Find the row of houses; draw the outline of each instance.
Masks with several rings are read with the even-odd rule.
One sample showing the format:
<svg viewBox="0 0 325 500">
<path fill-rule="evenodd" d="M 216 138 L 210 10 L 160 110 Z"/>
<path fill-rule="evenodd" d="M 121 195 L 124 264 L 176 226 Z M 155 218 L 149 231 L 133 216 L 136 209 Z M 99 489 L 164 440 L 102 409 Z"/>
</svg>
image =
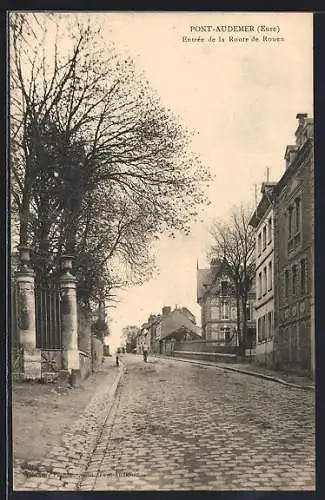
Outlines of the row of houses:
<svg viewBox="0 0 325 500">
<path fill-rule="evenodd" d="M 261 190 L 261 198 L 250 220 L 250 225 L 254 228 L 256 241 L 255 256 L 256 276 L 248 298 L 247 307 L 248 328 L 246 346 L 254 350 L 255 361 L 274 367 L 308 371 L 314 374 L 315 313 L 314 266 L 314 166 L 313 143 L 313 120 L 305 114 L 297 114 L 298 126 L 295 133 L 295 144 L 287 146 L 285 152 L 285 170 L 278 182 L 263 182 Z M 206 341 L 218 340 L 222 344 L 230 344 L 237 345 L 238 340 L 236 336 L 237 324 L 236 297 L 232 281 L 223 262 L 213 260 L 209 269 L 197 269 L 197 301 L 201 307 L 202 339 Z"/>
<path fill-rule="evenodd" d="M 260 361 L 282 367 L 291 366 L 314 373 L 315 301 L 314 276 L 314 166 L 313 139 L 313 119 L 302 113 L 297 115 L 298 125 L 295 134 L 295 144 L 287 146 L 285 152 L 285 171 L 278 182 L 262 183 L 261 199 L 252 216 L 250 223 L 255 228 L 256 240 L 256 299 L 255 304 L 257 332 L 256 345 L 256 356 Z"/>
<path fill-rule="evenodd" d="M 201 329 L 196 323 L 196 319 L 190 310 L 185 307 L 176 307 L 173 309 L 169 306 L 164 306 L 161 313 L 156 315 L 152 314 L 149 317 L 147 322 L 143 324 L 137 338 L 137 353 L 141 353 L 144 344 L 148 345 L 151 352 L 159 354 L 171 354 L 176 342 L 201 339 Z"/>
</svg>

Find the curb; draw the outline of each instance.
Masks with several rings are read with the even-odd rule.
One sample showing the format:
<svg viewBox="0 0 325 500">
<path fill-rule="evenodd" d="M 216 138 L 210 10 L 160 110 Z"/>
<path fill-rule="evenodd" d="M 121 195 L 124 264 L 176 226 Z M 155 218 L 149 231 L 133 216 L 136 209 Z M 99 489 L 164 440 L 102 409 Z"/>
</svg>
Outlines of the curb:
<svg viewBox="0 0 325 500">
<path fill-rule="evenodd" d="M 257 372 L 245 370 L 238 368 L 230 367 L 226 365 L 222 365 L 215 363 L 204 362 L 182 358 L 170 356 L 171 357 L 165 356 L 159 356 L 151 355 L 158 358 L 169 359 L 177 361 L 187 362 L 198 365 L 205 366 L 209 366 L 219 368 L 225 370 L 231 371 L 261 378 L 281 384 L 286 386 L 303 390 L 308 391 L 315 391 L 315 386 L 304 386 L 285 381 L 283 379 Z"/>
<path fill-rule="evenodd" d="M 125 366 L 121 364 L 122 365 L 122 369 L 120 369 L 118 374 L 117 374 L 111 387 L 108 393 L 108 397 L 112 399 L 113 399 L 115 395 L 120 381 L 124 372 L 125 368 Z"/>
<path fill-rule="evenodd" d="M 81 473 L 75 486 L 74 491 L 79 491 L 84 478 L 85 473 L 91 461 L 93 453 L 97 446 L 101 438 L 103 432 L 103 428 L 105 425 L 111 413 L 115 400 L 115 396 L 120 382 L 125 370 L 124 364 L 120 363 L 120 368 L 119 366 L 118 372 L 107 394 L 107 398 L 106 402 L 107 406 L 105 406 L 104 418 L 100 421 L 98 423 L 95 436 L 87 450 L 85 454 L 86 460 L 83 457 L 83 469 Z M 91 405 L 92 399 L 90 403 Z"/>
</svg>

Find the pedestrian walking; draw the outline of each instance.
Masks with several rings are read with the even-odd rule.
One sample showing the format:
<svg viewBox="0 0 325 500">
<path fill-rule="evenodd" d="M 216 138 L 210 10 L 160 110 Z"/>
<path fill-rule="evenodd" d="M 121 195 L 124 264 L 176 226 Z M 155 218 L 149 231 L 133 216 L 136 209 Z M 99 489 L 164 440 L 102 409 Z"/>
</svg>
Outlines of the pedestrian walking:
<svg viewBox="0 0 325 500">
<path fill-rule="evenodd" d="M 143 345 L 143 356 L 144 362 L 147 362 L 149 349 L 148 343 L 145 341 Z"/>
<path fill-rule="evenodd" d="M 119 367 L 119 362 L 120 350 L 121 349 L 117 348 L 116 353 L 116 366 Z"/>
</svg>

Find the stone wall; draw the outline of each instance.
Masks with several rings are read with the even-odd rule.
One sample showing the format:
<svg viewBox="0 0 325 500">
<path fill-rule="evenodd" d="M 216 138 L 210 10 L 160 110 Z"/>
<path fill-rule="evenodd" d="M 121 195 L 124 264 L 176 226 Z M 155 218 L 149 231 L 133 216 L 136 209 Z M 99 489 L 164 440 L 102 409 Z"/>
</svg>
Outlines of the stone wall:
<svg viewBox="0 0 325 500">
<path fill-rule="evenodd" d="M 104 354 L 103 349 L 103 344 L 99 339 L 94 336 L 93 335 L 92 342 L 92 367 L 94 370 L 98 368 L 101 364 L 103 361 Z"/>
<path fill-rule="evenodd" d="M 80 372 L 81 380 L 83 380 L 87 378 L 91 373 L 92 369 L 91 362 L 91 356 L 86 354 L 86 353 L 79 351 L 80 367 Z"/>
<path fill-rule="evenodd" d="M 222 346 L 218 344 L 218 343 L 214 341 L 195 340 L 193 341 L 181 341 L 175 342 L 174 349 L 180 351 L 204 352 L 235 353 L 237 350 L 236 346 Z"/>
<path fill-rule="evenodd" d="M 92 322 L 91 313 L 89 309 L 78 306 L 78 346 L 79 350 L 91 356 L 91 324 Z"/>
<path fill-rule="evenodd" d="M 104 354 L 103 351 L 103 342 L 93 335 L 91 331 L 92 323 L 92 316 L 90 310 L 79 306 L 78 309 L 78 341 L 80 365 L 81 379 L 85 378 L 102 363 Z"/>
<path fill-rule="evenodd" d="M 173 354 L 174 357 L 184 358 L 188 359 L 205 361 L 223 363 L 236 363 L 238 359 L 236 354 L 225 353 L 197 352 L 179 351 L 175 350 Z"/>
</svg>

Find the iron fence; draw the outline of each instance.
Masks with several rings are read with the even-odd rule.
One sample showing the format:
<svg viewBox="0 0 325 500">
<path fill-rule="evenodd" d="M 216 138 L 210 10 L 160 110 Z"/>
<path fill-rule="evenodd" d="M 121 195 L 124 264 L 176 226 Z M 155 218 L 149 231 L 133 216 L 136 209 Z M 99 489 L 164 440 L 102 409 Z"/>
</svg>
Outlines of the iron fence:
<svg viewBox="0 0 325 500">
<path fill-rule="evenodd" d="M 45 283 L 35 285 L 35 302 L 36 324 L 36 347 L 43 349 L 62 349 L 62 339 L 60 290 L 58 284 L 51 282 Z"/>
</svg>

